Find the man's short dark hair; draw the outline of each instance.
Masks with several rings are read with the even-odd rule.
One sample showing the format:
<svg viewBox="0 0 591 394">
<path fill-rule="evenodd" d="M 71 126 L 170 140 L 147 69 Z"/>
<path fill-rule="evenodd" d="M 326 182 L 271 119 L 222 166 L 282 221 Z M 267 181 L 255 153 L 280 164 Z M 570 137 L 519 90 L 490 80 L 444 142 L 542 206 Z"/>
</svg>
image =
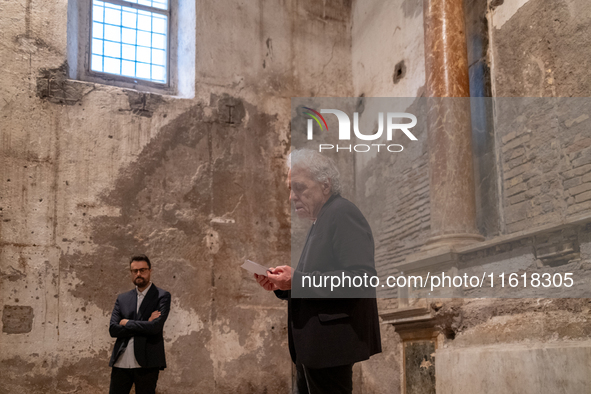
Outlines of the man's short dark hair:
<svg viewBox="0 0 591 394">
<path fill-rule="evenodd" d="M 149 259 L 146 255 L 140 254 L 142 255 L 136 255 L 132 257 L 129 264 L 131 265 L 132 262 L 139 261 L 145 261 L 150 269 L 151 269 L 151 264 Z"/>
</svg>

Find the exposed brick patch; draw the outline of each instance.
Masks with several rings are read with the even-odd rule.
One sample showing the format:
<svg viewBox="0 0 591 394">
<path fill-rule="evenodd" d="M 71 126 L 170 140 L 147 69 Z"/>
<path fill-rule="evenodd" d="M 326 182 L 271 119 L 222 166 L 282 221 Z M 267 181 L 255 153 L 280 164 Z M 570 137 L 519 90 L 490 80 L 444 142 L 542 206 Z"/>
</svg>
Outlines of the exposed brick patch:
<svg viewBox="0 0 591 394">
<path fill-rule="evenodd" d="M 518 166 L 510 170 L 505 173 L 505 177 L 506 179 L 510 179 L 514 177 L 524 173 L 529 172 L 533 169 L 533 164 L 532 162 L 528 162 Z"/>
<path fill-rule="evenodd" d="M 382 232 L 376 235 L 377 244 L 382 247 L 376 248 L 376 268 L 381 274 L 391 273 L 392 265 L 403 262 L 409 254 L 416 252 L 418 247 L 423 244 L 417 239 L 421 234 L 429 234 L 430 228 L 430 217 L 428 164 L 427 155 L 425 154 L 416 159 L 409 167 L 402 171 L 401 176 L 394 185 L 388 185 L 393 201 L 397 201 L 397 204 L 388 205 L 388 209 L 384 213 L 385 218 Z"/>
<path fill-rule="evenodd" d="M 588 110 L 591 87 L 591 77 L 586 68 L 581 66 L 589 57 L 591 46 L 586 45 L 591 27 L 587 15 L 591 5 L 582 3 L 579 12 L 573 13 L 567 2 L 550 2 L 542 0 L 532 0 L 519 9 L 517 14 L 495 31 L 492 49 L 495 56 L 495 84 L 496 94 L 495 131 L 498 135 L 502 202 L 507 233 L 550 223 L 554 220 L 561 221 L 589 210 L 591 174 L 591 117 Z"/>
<path fill-rule="evenodd" d="M 525 134 L 516 139 L 512 140 L 506 144 L 504 144 L 502 149 L 504 153 L 518 147 L 523 147 L 524 143 L 529 141 L 530 139 L 530 134 Z"/>
<path fill-rule="evenodd" d="M 569 154 L 578 152 L 589 147 L 591 147 L 591 137 L 587 138 L 584 138 L 578 141 L 577 141 L 568 147 L 565 151 L 565 153 Z"/>
<path fill-rule="evenodd" d="M 569 189 L 579 185 L 582 183 L 582 178 L 580 177 L 575 177 L 577 178 L 572 178 L 567 180 L 563 182 L 563 185 L 565 189 Z"/>
<path fill-rule="evenodd" d="M 520 221 L 515 223 L 507 224 L 506 228 L 508 233 L 519 232 L 517 231 L 522 231 L 530 227 L 530 223 L 526 220 L 525 220 Z"/>
<path fill-rule="evenodd" d="M 564 179 L 569 179 L 578 176 L 582 176 L 582 175 L 591 173 L 591 164 L 569 170 L 566 171 L 562 174 Z"/>
<path fill-rule="evenodd" d="M 588 149 L 584 151 L 579 152 L 581 153 L 581 157 L 577 158 L 578 159 L 573 160 L 572 164 L 573 168 L 576 168 L 584 165 L 591 164 L 591 149 Z"/>
<path fill-rule="evenodd" d="M 531 204 L 528 200 L 523 202 L 519 203 L 509 206 L 506 210 L 506 222 L 510 224 L 516 222 L 523 220 L 527 218 L 528 210 L 531 206 Z"/>
<path fill-rule="evenodd" d="M 567 214 L 569 215 L 573 215 L 580 214 L 583 212 L 587 211 L 591 211 L 591 201 L 587 201 L 576 204 L 569 204 L 569 206 L 567 210 Z"/>
<path fill-rule="evenodd" d="M 582 109 L 564 100 L 542 99 L 519 100 L 513 101 L 509 99 L 499 104 L 497 129 L 501 135 L 501 158 L 506 231 L 509 233 L 566 219 L 569 215 L 580 214 L 591 197 L 591 129 L 585 128 L 586 120 L 581 117 Z M 574 121 L 580 119 L 580 125 Z M 503 136 L 503 130 L 509 131 Z M 582 204 L 581 208 L 573 207 Z"/>
<path fill-rule="evenodd" d="M 513 187 L 508 188 L 506 192 L 506 196 L 509 197 L 519 193 L 521 193 L 527 190 L 528 189 L 526 184 L 524 183 L 519 183 Z"/>
<path fill-rule="evenodd" d="M 584 192 L 591 190 L 591 183 L 584 183 L 580 185 L 579 186 L 573 187 L 568 190 L 570 194 L 570 195 L 575 196 Z"/>
<path fill-rule="evenodd" d="M 588 192 L 580 194 L 575 197 L 575 201 L 576 203 L 580 203 L 586 201 L 591 200 L 591 191 Z"/>
</svg>

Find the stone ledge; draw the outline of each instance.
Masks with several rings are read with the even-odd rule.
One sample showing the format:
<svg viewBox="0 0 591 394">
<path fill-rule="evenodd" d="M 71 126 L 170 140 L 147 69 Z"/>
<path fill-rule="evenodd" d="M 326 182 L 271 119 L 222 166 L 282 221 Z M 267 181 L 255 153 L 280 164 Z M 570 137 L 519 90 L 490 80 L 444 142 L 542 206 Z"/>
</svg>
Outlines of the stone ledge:
<svg viewBox="0 0 591 394">
<path fill-rule="evenodd" d="M 467 246 L 456 247 L 446 246 L 423 251 L 409 256 L 406 261 L 390 266 L 407 275 L 416 272 L 425 271 L 434 267 L 445 270 L 449 269 L 456 270 L 461 256 L 515 242 L 521 240 L 555 232 L 560 230 L 576 228 L 591 223 L 591 214 L 576 216 L 566 219 L 560 223 L 541 226 L 511 234 L 501 236 L 485 241 Z M 414 328 L 422 328 L 434 325 L 435 315 L 426 303 L 409 307 L 405 306 L 398 308 L 386 310 L 379 312 L 384 324 L 393 324 L 397 330 L 406 330 Z M 538 258 L 543 258 L 546 256 L 541 254 Z M 564 254 L 564 250 L 557 254 Z"/>
<path fill-rule="evenodd" d="M 496 246 L 516 241 L 521 239 L 552 232 L 575 226 L 579 226 L 591 223 L 591 214 L 585 214 L 583 215 L 577 215 L 566 219 L 557 224 L 550 224 L 527 230 L 524 230 L 514 233 L 497 237 L 480 243 L 462 247 L 456 249 L 456 253 L 461 254 L 466 254 Z"/>
<path fill-rule="evenodd" d="M 419 270 L 424 268 L 448 264 L 451 265 L 457 261 L 459 256 L 514 242 L 519 240 L 573 227 L 584 225 L 591 223 L 591 214 L 584 214 L 575 216 L 568 218 L 557 224 L 550 224 L 493 238 L 489 240 L 461 247 L 444 246 L 439 248 L 423 251 L 409 256 L 405 261 L 391 266 L 403 272 Z"/>
<path fill-rule="evenodd" d="M 428 305 L 423 305 L 419 306 L 407 307 L 395 309 L 391 309 L 380 312 L 380 316 L 383 320 L 382 324 L 388 324 L 410 322 L 415 322 L 420 321 L 429 320 L 433 318 L 433 314 L 431 310 Z"/>
<path fill-rule="evenodd" d="M 484 345 L 443 347 L 437 351 L 444 353 L 463 352 L 474 352 L 493 351 L 497 352 L 510 351 L 537 350 L 569 348 L 591 348 L 591 340 L 585 340 L 581 341 L 565 341 L 547 342 L 543 343 L 535 342 L 528 343 L 524 342 L 510 343 L 490 344 Z"/>
</svg>

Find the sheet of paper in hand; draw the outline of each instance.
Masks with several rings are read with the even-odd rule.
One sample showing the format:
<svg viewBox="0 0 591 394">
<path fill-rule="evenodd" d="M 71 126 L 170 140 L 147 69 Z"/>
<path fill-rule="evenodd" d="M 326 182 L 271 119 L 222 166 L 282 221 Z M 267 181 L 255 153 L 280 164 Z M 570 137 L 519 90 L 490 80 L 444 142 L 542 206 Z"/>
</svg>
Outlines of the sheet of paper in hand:
<svg viewBox="0 0 591 394">
<path fill-rule="evenodd" d="M 246 260 L 242 265 L 241 267 L 255 274 L 267 276 L 267 270 L 268 268 L 261 265 L 250 260 Z"/>
</svg>

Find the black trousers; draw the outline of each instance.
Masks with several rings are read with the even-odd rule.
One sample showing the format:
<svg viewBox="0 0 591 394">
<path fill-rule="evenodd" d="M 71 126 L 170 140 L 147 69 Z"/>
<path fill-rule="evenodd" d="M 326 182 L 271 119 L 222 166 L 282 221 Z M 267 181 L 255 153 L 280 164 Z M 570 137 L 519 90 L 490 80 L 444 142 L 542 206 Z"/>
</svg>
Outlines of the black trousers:
<svg viewBox="0 0 591 394">
<path fill-rule="evenodd" d="M 353 364 L 327 368 L 315 369 L 309 368 L 296 362 L 296 368 L 297 372 L 296 379 L 296 386 L 294 389 L 294 394 L 351 394 L 353 389 L 352 378 L 352 370 Z"/>
<path fill-rule="evenodd" d="M 133 368 L 129 369 L 113 367 L 112 370 L 109 394 L 129 394 L 133 384 L 135 384 L 135 390 L 136 394 L 155 394 L 155 393 L 159 372 L 159 368 Z"/>
</svg>

